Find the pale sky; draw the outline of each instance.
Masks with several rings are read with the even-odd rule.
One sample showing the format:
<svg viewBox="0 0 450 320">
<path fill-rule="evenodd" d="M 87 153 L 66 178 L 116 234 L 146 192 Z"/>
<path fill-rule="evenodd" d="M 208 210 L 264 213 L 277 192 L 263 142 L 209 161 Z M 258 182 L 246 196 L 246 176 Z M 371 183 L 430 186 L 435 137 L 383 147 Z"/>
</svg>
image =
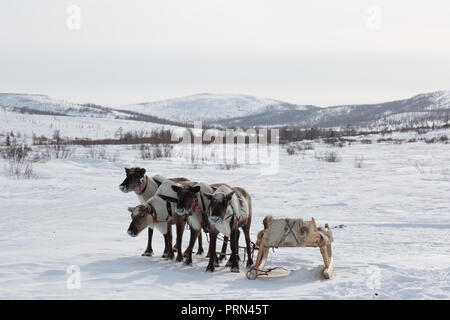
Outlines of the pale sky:
<svg viewBox="0 0 450 320">
<path fill-rule="evenodd" d="M 356 103 L 370 103 L 405 98 L 419 93 L 440 90 L 450 90 L 450 0 L 338 0 L 319 0 L 311 1 L 289 0 L 169 0 L 162 1 L 142 0 L 52 0 L 1 0 L 0 8 L 0 92 L 40 93 L 76 102 L 92 102 L 108 105 L 117 105 L 171 98 L 205 92 L 247 94 L 283 100 L 288 102 L 323 106 Z M 74 11 L 67 10 L 73 5 L 80 9 L 79 29 Z"/>
</svg>

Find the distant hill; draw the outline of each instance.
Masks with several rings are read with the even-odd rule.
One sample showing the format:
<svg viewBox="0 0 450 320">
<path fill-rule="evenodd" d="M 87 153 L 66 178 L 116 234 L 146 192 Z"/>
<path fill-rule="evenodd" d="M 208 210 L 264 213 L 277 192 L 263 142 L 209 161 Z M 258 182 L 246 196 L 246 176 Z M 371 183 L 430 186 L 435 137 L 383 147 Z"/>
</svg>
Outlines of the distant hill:
<svg viewBox="0 0 450 320">
<path fill-rule="evenodd" d="M 339 106 L 321 107 L 310 105 L 298 105 L 277 100 L 256 97 L 247 95 L 215 94 L 204 93 L 186 97 L 153 102 L 148 102 L 111 108 L 93 104 L 78 104 L 51 98 L 45 95 L 27 94 L 0 93 L 0 107 L 6 108 L 11 111 L 26 113 L 124 119 L 182 126 L 186 123 L 192 124 L 193 121 L 202 121 L 206 124 L 227 127 L 273 126 L 281 126 L 285 125 L 303 127 L 334 127 L 350 125 L 359 126 L 378 125 L 384 123 L 401 125 L 424 121 L 442 120 L 447 117 L 450 111 L 450 91 L 438 91 L 429 93 L 420 94 L 407 99 L 374 104 L 343 105 Z"/>
</svg>

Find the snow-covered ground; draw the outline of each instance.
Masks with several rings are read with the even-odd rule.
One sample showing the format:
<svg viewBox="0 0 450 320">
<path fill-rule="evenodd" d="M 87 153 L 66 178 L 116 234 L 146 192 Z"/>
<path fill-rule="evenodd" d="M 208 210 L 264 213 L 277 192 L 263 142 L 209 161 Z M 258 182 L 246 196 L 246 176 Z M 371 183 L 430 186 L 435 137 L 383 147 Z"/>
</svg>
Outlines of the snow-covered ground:
<svg viewBox="0 0 450 320">
<path fill-rule="evenodd" d="M 55 130 L 59 130 L 61 138 L 73 138 L 106 139 L 117 138 L 115 135 L 118 129 L 122 128 L 123 132 L 132 131 L 146 131 L 150 132 L 154 129 L 159 129 L 163 127 L 166 129 L 176 130 L 180 129 L 184 131 L 184 128 L 174 126 L 157 124 L 156 123 L 110 118 L 102 118 L 83 116 L 58 116 L 48 115 L 26 114 L 15 112 L 0 108 L 0 135 L 12 131 L 27 135 L 29 139 L 34 134 L 39 137 L 43 135 L 48 138 L 51 138 Z"/>
<path fill-rule="evenodd" d="M 431 144 L 418 142 L 399 144 L 377 143 L 369 144 L 355 143 L 338 149 L 321 143 L 313 143 L 314 149 L 290 157 L 283 148 L 280 153 L 279 172 L 274 175 L 261 175 L 258 165 L 243 165 L 233 170 L 222 170 L 212 163 L 198 166 L 168 159 L 147 161 L 139 160 L 138 151 L 128 146 L 111 147 L 110 153 L 118 153 L 118 161 L 84 159 L 76 153 L 70 160 L 54 160 L 33 165 L 37 179 L 19 180 L 9 178 L 3 170 L 4 162 L 0 162 L 0 299 L 7 299 L 321 299 L 450 299 L 450 145 L 441 143 Z M 124 178 L 124 167 L 143 166 L 152 174 L 161 174 L 169 177 L 182 176 L 211 183 L 222 182 L 245 188 L 253 197 L 252 241 L 261 229 L 264 216 L 270 214 L 280 217 L 315 218 L 319 226 L 329 222 L 334 234 L 333 247 L 335 270 L 332 280 L 324 280 L 321 275 L 323 263 L 318 248 L 281 248 L 269 253 L 268 266 L 281 266 L 295 271 L 283 278 L 259 278 L 253 281 L 246 279 L 244 264 L 239 275 L 222 266 L 213 273 L 205 273 L 207 260 L 204 256 L 194 256 L 193 268 L 162 259 L 163 238 L 156 230 L 154 237 L 155 257 L 142 257 L 147 238 L 146 230 L 136 238 L 129 237 L 126 232 L 131 218 L 126 207 L 138 204 L 135 194 L 122 194 L 117 187 Z M 71 289 L 67 285 L 69 266 L 79 266 L 81 280 L 79 289 Z M 336 151 L 342 161 L 333 163 L 318 160 L 317 155 L 328 151 Z M 361 168 L 355 167 L 355 159 L 363 159 Z M 188 232 L 185 232 L 184 248 L 187 244 Z"/>
</svg>

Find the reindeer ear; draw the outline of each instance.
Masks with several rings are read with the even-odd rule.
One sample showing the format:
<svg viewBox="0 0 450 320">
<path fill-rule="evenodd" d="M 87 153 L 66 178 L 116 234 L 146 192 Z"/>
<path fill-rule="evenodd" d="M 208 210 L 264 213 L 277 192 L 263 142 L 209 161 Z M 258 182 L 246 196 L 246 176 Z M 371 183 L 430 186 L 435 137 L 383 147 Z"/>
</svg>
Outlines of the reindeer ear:
<svg viewBox="0 0 450 320">
<path fill-rule="evenodd" d="M 129 168 L 125 168 L 126 175 L 127 174 L 129 173 L 131 169 Z"/>
<path fill-rule="evenodd" d="M 133 207 L 128 207 L 128 211 L 132 213 L 134 209 Z"/>
<path fill-rule="evenodd" d="M 198 193 L 200 190 L 200 186 L 190 186 L 189 190 L 190 188 L 190 192 L 191 191 L 194 193 Z"/>
<path fill-rule="evenodd" d="M 141 174 L 144 175 L 146 173 L 146 169 L 142 168 L 141 168 L 137 171 Z"/>
<path fill-rule="evenodd" d="M 236 191 L 231 191 L 233 192 L 228 193 L 226 196 L 227 201 L 230 202 L 231 201 L 233 196 L 235 192 Z"/>
<path fill-rule="evenodd" d="M 211 200 L 213 196 L 211 193 L 203 193 L 204 196 L 209 200 Z"/>
<path fill-rule="evenodd" d="M 171 187 L 174 192 L 178 192 L 180 188 L 179 186 L 175 185 L 171 185 Z"/>
</svg>

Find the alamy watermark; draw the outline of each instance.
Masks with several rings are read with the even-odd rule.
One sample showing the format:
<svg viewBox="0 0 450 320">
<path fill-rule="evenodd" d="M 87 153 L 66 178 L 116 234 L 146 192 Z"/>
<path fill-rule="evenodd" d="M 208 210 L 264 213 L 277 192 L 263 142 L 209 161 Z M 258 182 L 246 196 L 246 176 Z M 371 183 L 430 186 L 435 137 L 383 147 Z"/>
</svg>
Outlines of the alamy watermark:
<svg viewBox="0 0 450 320">
<path fill-rule="evenodd" d="M 81 287 L 81 270 L 79 266 L 77 265 L 69 265 L 66 271 L 69 275 L 66 281 L 66 285 L 67 289 L 71 290 L 76 289 L 80 289 Z"/>
<path fill-rule="evenodd" d="M 179 151 L 178 158 L 183 158 L 187 163 L 196 164 L 207 163 L 212 162 L 217 164 L 238 166 L 243 165 L 259 165 L 261 175 L 269 175 L 278 173 L 279 169 L 279 130 L 263 128 L 257 129 L 252 128 L 245 130 L 239 128 L 223 130 L 215 129 L 203 129 L 202 122 L 194 122 L 194 128 L 187 129 L 181 134 L 172 134 L 171 139 L 173 142 L 178 141 Z"/>
<path fill-rule="evenodd" d="M 369 266 L 366 271 L 368 275 L 368 277 L 366 281 L 366 286 L 371 290 L 380 289 L 381 285 L 381 271 L 379 267 L 375 266 Z"/>
<path fill-rule="evenodd" d="M 80 30 L 81 28 L 81 8 L 77 5 L 71 5 L 67 7 L 66 12 L 68 16 L 67 15 L 66 24 L 67 28 L 71 31 L 76 30 Z"/>
<path fill-rule="evenodd" d="M 381 10 L 380 6 L 376 5 L 370 5 L 366 10 L 367 17 L 366 22 L 366 27 L 371 30 L 380 30 L 381 28 Z"/>
</svg>

